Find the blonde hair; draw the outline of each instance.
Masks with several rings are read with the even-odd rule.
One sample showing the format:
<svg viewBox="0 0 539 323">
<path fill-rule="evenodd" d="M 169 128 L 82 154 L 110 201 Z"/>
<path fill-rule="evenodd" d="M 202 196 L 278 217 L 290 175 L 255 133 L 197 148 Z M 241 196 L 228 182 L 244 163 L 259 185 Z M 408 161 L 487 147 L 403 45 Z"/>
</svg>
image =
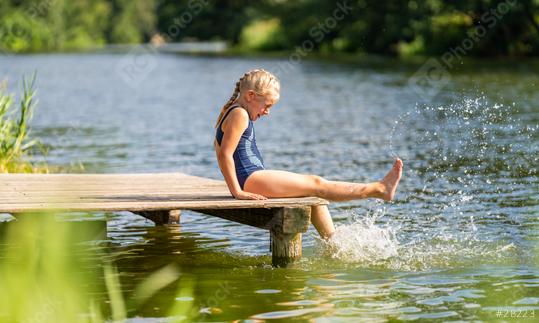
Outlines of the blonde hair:
<svg viewBox="0 0 539 323">
<path fill-rule="evenodd" d="M 237 82 L 233 93 L 229 100 L 222 108 L 215 126 L 217 128 L 223 117 L 226 112 L 239 97 L 248 90 L 252 90 L 258 94 L 263 95 L 273 93 L 279 96 L 280 84 L 278 80 L 274 75 L 267 71 L 262 69 L 255 69 L 244 74 Z"/>
</svg>

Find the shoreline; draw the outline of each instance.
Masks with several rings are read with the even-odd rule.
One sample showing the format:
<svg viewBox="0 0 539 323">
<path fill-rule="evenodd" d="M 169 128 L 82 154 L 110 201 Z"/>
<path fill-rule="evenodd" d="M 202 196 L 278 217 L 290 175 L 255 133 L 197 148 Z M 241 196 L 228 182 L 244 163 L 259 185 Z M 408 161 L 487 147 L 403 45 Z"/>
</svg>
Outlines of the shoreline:
<svg viewBox="0 0 539 323">
<path fill-rule="evenodd" d="M 222 42 L 217 42 L 221 47 L 210 51 L 193 49 L 185 50 L 164 50 L 150 44 L 113 44 L 102 47 L 56 51 L 46 51 L 11 53 L 4 54 L 0 51 L 0 58 L 21 56 L 95 54 L 126 54 L 138 48 L 153 48 L 154 54 L 175 55 L 193 57 L 230 58 L 289 60 L 291 65 L 303 61 L 311 61 L 325 63 L 332 63 L 340 65 L 353 65 L 357 67 L 372 68 L 392 68 L 397 67 L 406 70 L 411 70 L 419 68 L 429 60 L 435 59 L 442 62 L 442 55 L 420 56 L 408 56 L 402 57 L 360 53 L 333 53 L 329 54 L 316 52 L 306 54 L 301 56 L 297 54 L 295 50 L 271 51 L 257 51 L 241 49 L 236 47 L 222 49 Z M 452 72 L 462 69 L 471 70 L 487 68 L 497 70 L 502 70 L 518 68 L 527 68 L 536 65 L 539 70 L 539 57 L 516 57 L 512 56 L 496 57 L 469 57 L 456 58 L 450 68 Z M 188 46 L 195 44 L 206 46 L 215 42 L 187 42 L 173 45 L 184 45 Z"/>
</svg>

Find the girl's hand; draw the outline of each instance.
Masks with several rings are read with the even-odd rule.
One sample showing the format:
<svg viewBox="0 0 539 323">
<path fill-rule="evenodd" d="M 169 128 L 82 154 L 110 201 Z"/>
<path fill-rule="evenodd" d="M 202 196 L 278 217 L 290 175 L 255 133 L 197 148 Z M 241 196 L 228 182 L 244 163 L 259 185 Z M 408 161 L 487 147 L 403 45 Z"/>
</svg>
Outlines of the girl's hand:
<svg viewBox="0 0 539 323">
<path fill-rule="evenodd" d="M 267 199 L 267 197 L 257 194 L 244 191 L 242 191 L 238 193 L 233 195 L 234 197 L 234 198 L 242 200 L 263 200 Z"/>
</svg>

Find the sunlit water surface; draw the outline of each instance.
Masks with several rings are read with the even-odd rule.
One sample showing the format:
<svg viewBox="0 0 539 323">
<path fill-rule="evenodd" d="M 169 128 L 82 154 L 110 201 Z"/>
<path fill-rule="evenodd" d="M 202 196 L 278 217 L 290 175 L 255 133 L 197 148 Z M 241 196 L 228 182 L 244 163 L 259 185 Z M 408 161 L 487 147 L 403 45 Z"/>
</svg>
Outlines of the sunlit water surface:
<svg viewBox="0 0 539 323">
<path fill-rule="evenodd" d="M 281 99 L 268 117 L 256 122 L 258 144 L 268 168 L 323 175 L 327 179 L 362 182 L 381 179 L 397 155 L 406 163 L 396 201 L 389 203 L 367 200 L 332 204 L 330 208 L 338 230 L 330 243 L 320 241 L 313 227 L 304 236 L 304 259 L 292 269 L 272 269 L 268 232 L 196 213 L 183 212 L 181 226 L 155 227 L 148 220 L 127 212 L 114 214 L 70 214 L 64 220 L 99 221 L 107 233 L 90 245 L 108 254 L 118 267 L 125 298 L 129 300 L 135 287 L 157 269 L 172 263 L 177 264 L 183 276 L 139 307 L 128 309 L 131 317 L 163 318 L 176 302 L 193 302 L 197 321 L 219 321 L 239 319 L 305 319 L 346 321 L 403 319 L 481 320 L 509 319 L 512 312 L 539 317 L 538 184 L 539 65 L 533 63 L 502 67 L 495 65 L 450 71 L 450 80 L 434 97 L 426 97 L 408 81 L 418 67 L 387 63 L 348 65 L 312 62 L 290 65 L 284 60 L 214 58 L 155 55 L 148 71 L 143 70 L 132 80 L 121 73 L 127 56 L 119 54 L 0 56 L 0 78 L 7 78 L 13 91 L 21 75 L 38 71 L 39 106 L 33 120 L 33 134 L 49 147 L 48 164 L 82 167 L 88 172 L 180 172 L 221 179 L 212 148 L 214 122 L 222 104 L 231 96 L 236 79 L 249 69 L 262 67 L 275 72 L 282 82 Z M 176 292 L 186 274 L 194 283 L 193 295 L 179 298 Z"/>
</svg>

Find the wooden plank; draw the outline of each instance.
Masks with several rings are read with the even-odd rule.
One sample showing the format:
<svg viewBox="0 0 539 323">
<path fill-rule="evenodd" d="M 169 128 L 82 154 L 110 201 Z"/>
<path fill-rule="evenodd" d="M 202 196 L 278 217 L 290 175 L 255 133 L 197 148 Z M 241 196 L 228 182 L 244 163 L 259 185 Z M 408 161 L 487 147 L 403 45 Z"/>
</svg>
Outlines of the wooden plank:
<svg viewBox="0 0 539 323">
<path fill-rule="evenodd" d="M 104 183 L 96 184 L 84 184 L 80 183 L 68 185 L 50 183 L 46 185 L 36 185 L 26 186 L 22 185 L 14 186 L 5 185 L 0 191 L 7 193 L 15 191 L 26 191 L 30 192 L 51 191 L 51 190 L 58 191 L 93 191 L 126 190 L 133 189 L 137 187 L 141 187 L 137 191 L 162 189 L 170 191 L 180 189 L 194 191 L 198 189 L 222 190 L 226 188 L 222 186 L 197 185 L 182 184 L 184 185 L 161 183 L 156 185 L 152 185 L 141 183 L 137 183 L 126 185 L 117 185 Z"/>
<path fill-rule="evenodd" d="M 0 181 L 3 184 L 1 188 L 18 187 L 29 187 L 38 186 L 38 187 L 51 185 L 56 186 L 65 185 L 69 186 L 82 185 L 88 185 L 92 186 L 103 185 L 124 186 L 128 186 L 140 184 L 157 186 L 164 185 L 190 186 L 194 185 L 201 186 L 207 186 L 211 187 L 213 186 L 220 187 L 223 183 L 206 182 L 194 181 L 190 181 L 179 179 L 175 181 L 160 181 L 159 179 L 155 179 L 150 182 L 148 181 L 124 181 L 120 182 L 104 181 L 90 181 L 74 180 L 70 181 L 66 180 L 58 181 L 30 182 L 23 179 L 17 182 Z"/>
<path fill-rule="evenodd" d="M 61 212 L 84 211 L 123 211 L 166 210 L 187 210 L 224 209 L 263 208 L 292 207 L 297 207 L 327 204 L 327 201 L 317 198 L 285 199 L 251 200 L 237 200 L 232 198 L 226 199 L 222 198 L 210 199 L 209 198 L 196 201 L 159 201 L 155 202 L 149 201 L 132 201 L 109 203 L 84 203 L 80 202 L 68 203 L 48 203 L 44 202 L 36 203 L 0 204 L 0 213 L 18 213 L 45 210 Z"/>
<path fill-rule="evenodd" d="M 164 173 L 152 174 L 143 173 L 139 174 L 0 174 L 0 213 L 24 214 L 33 212 L 44 214 L 52 212 L 93 211 L 129 211 L 144 216 L 158 224 L 178 223 L 181 210 L 190 210 L 269 230 L 272 241 L 272 261 L 275 266 L 287 266 L 301 257 L 301 233 L 306 232 L 310 222 L 310 206 L 329 204 L 326 200 L 314 197 L 258 200 L 236 200 L 230 194 L 226 185 L 223 181 L 204 178 L 178 173 Z"/>
<path fill-rule="evenodd" d="M 200 192 L 200 190 L 206 190 L 212 192 L 218 191 L 221 192 L 225 192 L 229 194 L 227 189 L 220 187 L 196 186 L 191 186 L 187 187 L 183 186 L 158 186 L 144 187 L 140 189 L 135 189 L 136 185 L 128 187 L 103 186 L 99 187 L 66 187 L 68 186 L 57 187 L 50 185 L 49 187 L 43 188 L 29 188 L 27 189 L 18 187 L 18 188 L 5 189 L 0 191 L 5 196 L 9 196 L 10 193 L 16 194 L 17 193 L 34 193 L 38 194 L 41 192 L 47 193 L 48 192 L 55 192 L 59 193 L 66 192 L 93 192 L 100 193 L 113 191 L 118 192 L 153 192 L 157 191 L 166 192 Z"/>
<path fill-rule="evenodd" d="M 185 192 L 177 190 L 166 190 L 168 191 L 160 190 L 136 190 L 123 191 L 116 190 L 102 191 L 36 191 L 15 191 L 10 194 L 0 194 L 0 201 L 3 200 L 8 201 L 13 198 L 19 199 L 20 198 L 44 198 L 61 195 L 70 196 L 103 196 L 103 193 L 108 193 L 112 196 L 115 196 L 123 194 L 130 195 L 141 195 L 164 196 L 170 197 L 179 196 L 183 196 L 187 194 L 193 194 L 193 192 Z M 210 195 L 219 195 L 223 196 L 223 190 L 204 190 Z M 232 197 L 229 193 L 226 197 Z"/>
<path fill-rule="evenodd" d="M 27 187 L 31 187 L 35 185 L 52 185 L 61 184 L 65 185 L 80 184 L 85 184 L 89 185 L 96 184 L 122 185 L 145 184 L 156 184 L 160 185 L 165 184 L 196 185 L 222 185 L 224 182 L 216 180 L 184 175 L 173 174 L 157 175 L 147 174 L 134 176 L 130 174 L 108 175 L 96 174 L 81 175 L 73 174 L 62 174 L 59 176 L 56 174 L 26 174 L 22 175 L 18 174 L 0 174 L 0 183 L 4 184 L 0 188 L 7 186 Z"/>
<path fill-rule="evenodd" d="M 201 195 L 206 192 L 213 195 L 219 194 L 217 195 L 232 197 L 228 190 L 216 189 L 210 189 L 202 188 L 198 190 L 184 190 L 180 188 L 170 190 L 154 189 L 156 190 L 151 189 L 137 190 L 132 189 L 128 190 L 109 189 L 107 190 L 89 190 L 85 191 L 81 190 L 69 190 L 61 191 L 57 190 L 39 191 L 22 191 L 0 192 L 0 198 L 5 199 L 12 197 L 21 198 L 25 196 L 42 196 L 44 197 L 52 195 L 56 196 L 60 195 L 67 196 L 90 196 L 94 195 L 99 196 L 115 195 L 144 194 L 152 194 L 181 195 L 194 194 Z"/>
<path fill-rule="evenodd" d="M 292 202 L 296 204 L 305 203 L 309 205 L 314 205 L 323 204 L 321 199 L 312 197 L 279 199 L 275 198 L 264 200 L 236 200 L 229 195 L 217 194 L 208 194 L 202 195 L 184 194 L 166 195 L 168 196 L 149 194 L 119 195 L 102 196 L 90 195 L 60 195 L 50 198 L 31 197 L 31 196 L 26 197 L 22 196 L 14 200 L 9 201 L 10 204 L 39 203 L 43 204 L 60 203 L 75 204 L 84 203 L 98 203 L 111 204 L 129 202 L 143 202 L 145 201 L 157 203 L 164 202 L 187 202 L 191 201 L 196 202 L 201 201 L 211 203 L 235 203 L 241 205 L 248 205 L 252 203 L 259 205 L 266 203 L 276 207 L 275 203 L 288 203 Z"/>
<path fill-rule="evenodd" d="M 225 183 L 221 181 L 177 173 L 160 173 L 156 174 L 0 174 L 0 212 L 12 213 L 45 210 L 84 211 L 162 211 L 188 209 L 199 210 L 295 207 L 327 204 L 327 201 L 313 197 L 290 199 L 272 199 L 260 201 L 254 200 L 237 200 L 232 198 Z"/>
<path fill-rule="evenodd" d="M 122 182 L 129 181 L 147 181 L 160 180 L 171 181 L 176 180 L 206 182 L 222 182 L 219 180 L 212 179 L 176 173 L 165 173 L 161 174 L 0 174 L 0 181 L 11 182 L 26 181 L 31 183 L 56 181 L 56 182 L 76 180 L 77 181 L 86 181 L 90 182 L 97 181 Z"/>
<path fill-rule="evenodd" d="M 113 178 L 158 178 L 156 177 L 170 178 L 171 176 L 178 177 L 190 178 L 208 180 L 215 180 L 208 178 L 202 177 L 176 172 L 171 173 L 163 172 L 161 173 L 158 172 L 154 173 L 84 173 L 57 173 L 43 174 L 21 173 L 0 173 L 0 179 L 4 177 L 7 178 L 28 178 L 35 179 L 64 178 L 74 178 L 78 177 L 91 178 L 104 178 L 108 179 Z"/>
<path fill-rule="evenodd" d="M 39 192 L 40 191 L 90 191 L 95 190 L 100 191 L 132 189 L 137 187 L 141 188 L 137 190 L 145 190 L 165 189 L 170 191 L 180 189 L 190 190 L 193 191 L 199 189 L 226 189 L 226 186 L 189 184 L 187 183 L 182 185 L 174 184 L 160 183 L 156 185 L 149 185 L 142 183 L 137 183 L 126 185 L 117 185 L 104 183 L 96 184 L 84 184 L 80 183 L 74 184 L 58 184 L 50 183 L 46 185 L 32 185 L 28 186 L 22 185 L 13 186 L 5 185 L 0 191 L 8 193 L 14 191 L 26 191 L 30 192 L 35 191 Z"/>
</svg>

